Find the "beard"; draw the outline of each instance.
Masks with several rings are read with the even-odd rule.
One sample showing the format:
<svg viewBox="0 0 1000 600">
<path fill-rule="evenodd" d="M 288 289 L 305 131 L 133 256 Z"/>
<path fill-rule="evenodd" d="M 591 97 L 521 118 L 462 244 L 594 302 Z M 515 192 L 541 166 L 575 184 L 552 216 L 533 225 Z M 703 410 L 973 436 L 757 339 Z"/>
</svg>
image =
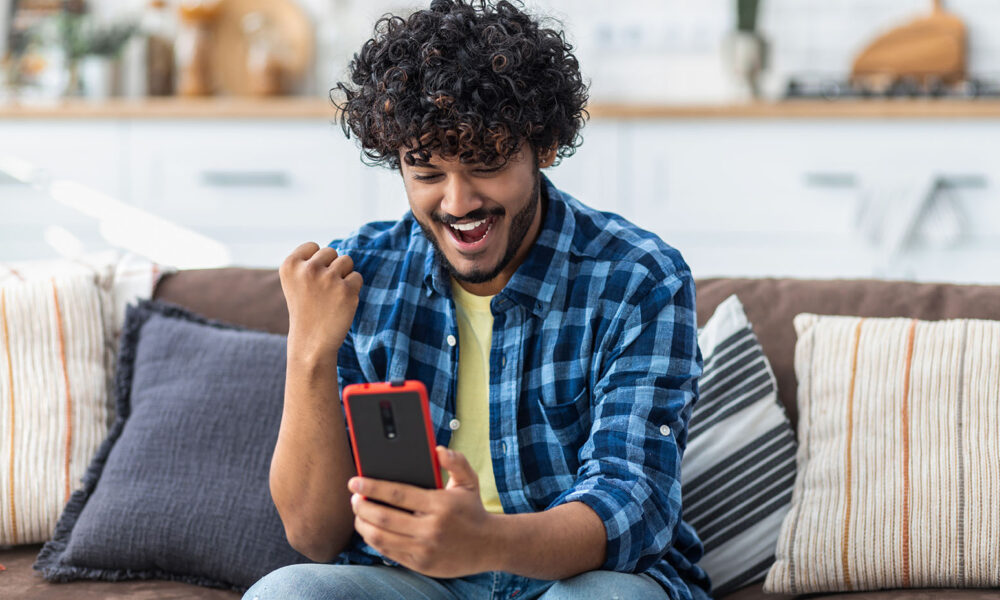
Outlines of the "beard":
<svg viewBox="0 0 1000 600">
<path fill-rule="evenodd" d="M 457 281 L 478 284 L 493 280 L 507 267 L 516 255 L 528 233 L 541 203 L 540 169 L 535 169 L 535 180 L 530 199 L 524 207 L 512 217 L 507 244 L 503 255 L 494 268 L 487 270 L 476 268 L 469 272 L 460 272 L 445 256 L 433 231 L 421 221 L 417 220 L 426 239 L 431 243 L 434 250 L 435 262 L 442 267 Z M 483 219 L 489 216 L 501 216 L 507 213 L 500 207 L 489 211 L 474 211 L 461 218 Z M 446 224 L 449 222 L 433 214 L 432 219 Z"/>
</svg>

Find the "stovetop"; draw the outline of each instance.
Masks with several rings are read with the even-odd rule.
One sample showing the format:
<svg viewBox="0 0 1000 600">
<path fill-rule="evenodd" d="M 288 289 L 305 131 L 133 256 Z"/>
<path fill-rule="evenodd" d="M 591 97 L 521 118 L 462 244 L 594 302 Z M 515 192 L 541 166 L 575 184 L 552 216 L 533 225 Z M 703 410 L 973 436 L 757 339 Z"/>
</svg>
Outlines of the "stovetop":
<svg viewBox="0 0 1000 600">
<path fill-rule="evenodd" d="M 849 81 L 840 76 L 815 74 L 801 74 L 789 76 L 783 99 L 824 99 L 828 100 L 849 99 L 883 99 L 896 98 L 961 99 L 1000 98 L 1000 75 L 990 76 L 972 76 L 956 84 L 947 84 L 933 80 L 922 82 L 905 78 L 880 86 Z"/>
</svg>

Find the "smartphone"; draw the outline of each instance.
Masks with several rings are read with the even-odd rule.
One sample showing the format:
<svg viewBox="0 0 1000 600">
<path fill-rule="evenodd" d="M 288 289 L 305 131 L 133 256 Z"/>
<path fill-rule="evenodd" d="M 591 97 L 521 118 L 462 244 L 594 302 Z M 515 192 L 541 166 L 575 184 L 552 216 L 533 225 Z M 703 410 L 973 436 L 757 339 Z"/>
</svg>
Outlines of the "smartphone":
<svg viewBox="0 0 1000 600">
<path fill-rule="evenodd" d="M 428 489 L 440 489 L 442 485 L 440 469 L 435 450 L 435 439 L 431 423 L 426 389 L 420 381 L 408 380 L 390 383 L 349 384 L 343 391 L 343 400 L 357 472 L 360 476 L 409 484 Z"/>
</svg>

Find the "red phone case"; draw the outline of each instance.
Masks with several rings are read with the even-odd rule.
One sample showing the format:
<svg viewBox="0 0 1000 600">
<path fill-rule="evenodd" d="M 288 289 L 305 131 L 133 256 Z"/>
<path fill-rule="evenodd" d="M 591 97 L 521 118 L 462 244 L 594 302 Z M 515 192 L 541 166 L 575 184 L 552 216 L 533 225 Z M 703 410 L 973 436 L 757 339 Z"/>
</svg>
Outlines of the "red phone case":
<svg viewBox="0 0 1000 600">
<path fill-rule="evenodd" d="M 422 417 L 430 461 L 433 471 L 433 477 L 436 488 L 440 489 L 442 485 L 440 468 L 435 449 L 435 438 L 430 418 L 429 404 L 425 386 L 420 381 L 412 380 L 407 380 L 401 383 L 391 383 L 387 382 L 379 383 L 352 384 L 345 387 L 343 391 L 343 402 L 356 469 L 359 476 L 364 476 L 357 437 L 357 428 L 350 402 L 354 398 L 359 398 L 363 396 L 388 396 L 396 394 L 411 394 L 415 393 L 419 396 L 420 412 Z"/>
</svg>

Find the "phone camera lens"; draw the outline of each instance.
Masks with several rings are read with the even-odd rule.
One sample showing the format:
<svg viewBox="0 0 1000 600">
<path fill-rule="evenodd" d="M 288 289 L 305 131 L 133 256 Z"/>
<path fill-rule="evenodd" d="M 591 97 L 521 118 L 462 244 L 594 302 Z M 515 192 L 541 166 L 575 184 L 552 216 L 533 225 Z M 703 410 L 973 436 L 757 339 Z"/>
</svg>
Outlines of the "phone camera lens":
<svg viewBox="0 0 1000 600">
<path fill-rule="evenodd" d="M 392 404 L 389 400 L 382 400 L 379 404 L 383 427 L 384 435 L 389 439 L 395 439 L 397 436 L 397 431 L 395 425 Z"/>
</svg>

